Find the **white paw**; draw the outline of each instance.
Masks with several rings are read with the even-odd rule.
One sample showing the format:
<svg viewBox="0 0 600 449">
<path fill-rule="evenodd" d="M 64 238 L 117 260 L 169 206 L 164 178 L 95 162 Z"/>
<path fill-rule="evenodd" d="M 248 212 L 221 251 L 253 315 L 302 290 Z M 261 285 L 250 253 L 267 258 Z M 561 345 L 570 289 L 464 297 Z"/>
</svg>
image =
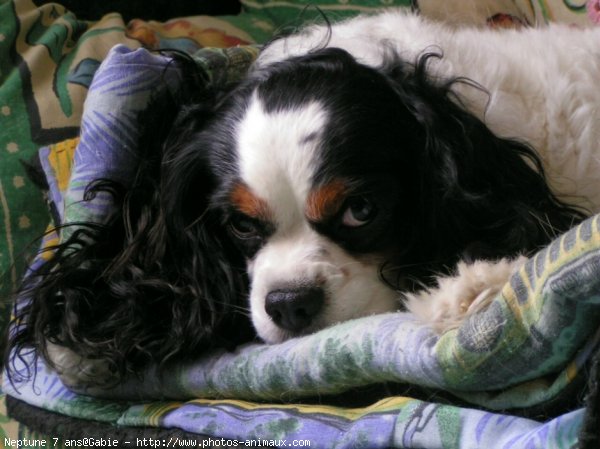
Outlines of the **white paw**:
<svg viewBox="0 0 600 449">
<path fill-rule="evenodd" d="M 458 263 L 456 274 L 437 278 L 437 287 L 412 294 L 406 294 L 406 307 L 411 312 L 422 322 L 429 325 L 437 332 L 441 334 L 446 331 L 460 326 L 466 317 L 487 307 L 491 301 L 502 289 L 513 273 L 517 271 L 527 259 L 522 256 L 515 259 L 502 259 L 498 261 L 477 261 L 471 264 L 467 264 L 463 262 Z"/>
</svg>

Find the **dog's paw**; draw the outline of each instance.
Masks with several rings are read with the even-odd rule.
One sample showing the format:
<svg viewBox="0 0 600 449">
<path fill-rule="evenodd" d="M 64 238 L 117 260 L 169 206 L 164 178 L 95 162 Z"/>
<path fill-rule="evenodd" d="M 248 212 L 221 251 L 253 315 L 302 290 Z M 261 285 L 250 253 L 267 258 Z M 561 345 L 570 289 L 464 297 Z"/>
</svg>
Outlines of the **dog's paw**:
<svg viewBox="0 0 600 449">
<path fill-rule="evenodd" d="M 47 342 L 46 347 L 49 359 L 59 377 L 65 386 L 75 391 L 85 391 L 89 385 L 98 385 L 109 384 L 116 381 L 116 375 L 110 368 L 109 363 L 105 360 L 99 360 L 86 359 L 80 356 L 70 349 L 62 346 Z"/>
<path fill-rule="evenodd" d="M 411 312 L 421 321 L 429 325 L 437 332 L 441 334 L 448 330 L 459 327 L 466 317 L 487 307 L 491 301 L 501 290 L 512 274 L 518 270 L 527 259 L 523 256 L 515 259 L 502 259 L 498 261 L 479 261 L 469 264 L 460 262 L 454 275 L 437 278 L 437 287 L 412 294 L 406 294 L 406 307 Z"/>
</svg>

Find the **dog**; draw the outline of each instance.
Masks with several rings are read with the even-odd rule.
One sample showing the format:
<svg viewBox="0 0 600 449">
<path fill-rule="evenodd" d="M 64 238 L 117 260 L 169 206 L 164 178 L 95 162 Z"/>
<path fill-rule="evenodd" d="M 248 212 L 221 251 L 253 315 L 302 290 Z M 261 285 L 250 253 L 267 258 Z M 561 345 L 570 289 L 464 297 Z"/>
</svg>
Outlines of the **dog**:
<svg viewBox="0 0 600 449">
<path fill-rule="evenodd" d="M 253 338 L 247 329 L 248 315 L 259 338 L 268 343 L 278 343 L 349 319 L 402 309 L 403 297 L 418 318 L 441 333 L 483 306 L 528 256 L 599 208 L 600 194 L 597 183 L 600 140 L 597 136 L 600 94 L 595 82 L 600 71 L 600 30 L 553 25 L 542 29 L 503 30 L 454 28 L 402 11 L 392 10 L 331 25 L 313 25 L 267 45 L 245 79 L 222 97 L 198 88 L 187 105 L 171 104 L 175 121 L 164 120 L 170 113 L 162 114 L 141 148 L 150 148 L 128 193 L 105 179 L 91 185 L 89 195 L 108 190 L 122 206 L 106 224 L 84 227 L 60 247 L 27 288 L 32 302 L 21 310 L 12 345 L 36 348 L 71 386 L 122 378 L 151 365 L 194 356 L 214 346 L 231 346 Z"/>
</svg>

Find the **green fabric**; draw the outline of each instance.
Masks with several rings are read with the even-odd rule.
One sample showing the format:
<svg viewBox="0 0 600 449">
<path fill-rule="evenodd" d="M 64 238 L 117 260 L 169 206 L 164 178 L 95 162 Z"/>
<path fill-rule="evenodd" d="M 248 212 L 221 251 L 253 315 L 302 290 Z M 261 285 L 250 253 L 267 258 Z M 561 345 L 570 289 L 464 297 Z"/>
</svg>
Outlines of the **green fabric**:
<svg viewBox="0 0 600 449">
<path fill-rule="evenodd" d="M 16 287 L 24 264 L 25 247 L 41 234 L 48 221 L 48 215 L 42 194 L 27 178 L 25 171 L 20 161 L 29 159 L 36 153 L 39 146 L 33 138 L 25 99 L 23 95 L 14 95 L 28 90 L 13 62 L 12 45 L 16 38 L 18 26 L 11 3 L 4 0 L 0 0 L 0 275 L 0 298 L 4 296 Z M 0 306 L 0 329 L 7 318 L 9 308 L 6 301 L 1 301 Z M 28 249 L 35 251 L 37 244 Z"/>
</svg>

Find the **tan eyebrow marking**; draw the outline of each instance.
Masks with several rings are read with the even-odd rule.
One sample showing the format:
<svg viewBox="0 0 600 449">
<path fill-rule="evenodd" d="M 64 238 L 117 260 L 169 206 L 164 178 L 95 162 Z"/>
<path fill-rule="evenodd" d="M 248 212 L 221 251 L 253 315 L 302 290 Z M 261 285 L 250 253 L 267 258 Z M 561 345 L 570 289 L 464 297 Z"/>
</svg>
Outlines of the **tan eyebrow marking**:
<svg viewBox="0 0 600 449">
<path fill-rule="evenodd" d="M 265 221 L 268 221 L 272 216 L 271 210 L 265 200 L 255 195 L 247 185 L 243 183 L 237 183 L 231 191 L 229 198 L 231 202 L 236 208 L 239 211 L 251 217 Z"/>
<path fill-rule="evenodd" d="M 313 222 L 319 222 L 331 217 L 338 212 L 347 196 L 349 192 L 347 184 L 342 180 L 338 179 L 320 186 L 310 192 L 307 200 L 305 213 L 307 218 Z"/>
</svg>

